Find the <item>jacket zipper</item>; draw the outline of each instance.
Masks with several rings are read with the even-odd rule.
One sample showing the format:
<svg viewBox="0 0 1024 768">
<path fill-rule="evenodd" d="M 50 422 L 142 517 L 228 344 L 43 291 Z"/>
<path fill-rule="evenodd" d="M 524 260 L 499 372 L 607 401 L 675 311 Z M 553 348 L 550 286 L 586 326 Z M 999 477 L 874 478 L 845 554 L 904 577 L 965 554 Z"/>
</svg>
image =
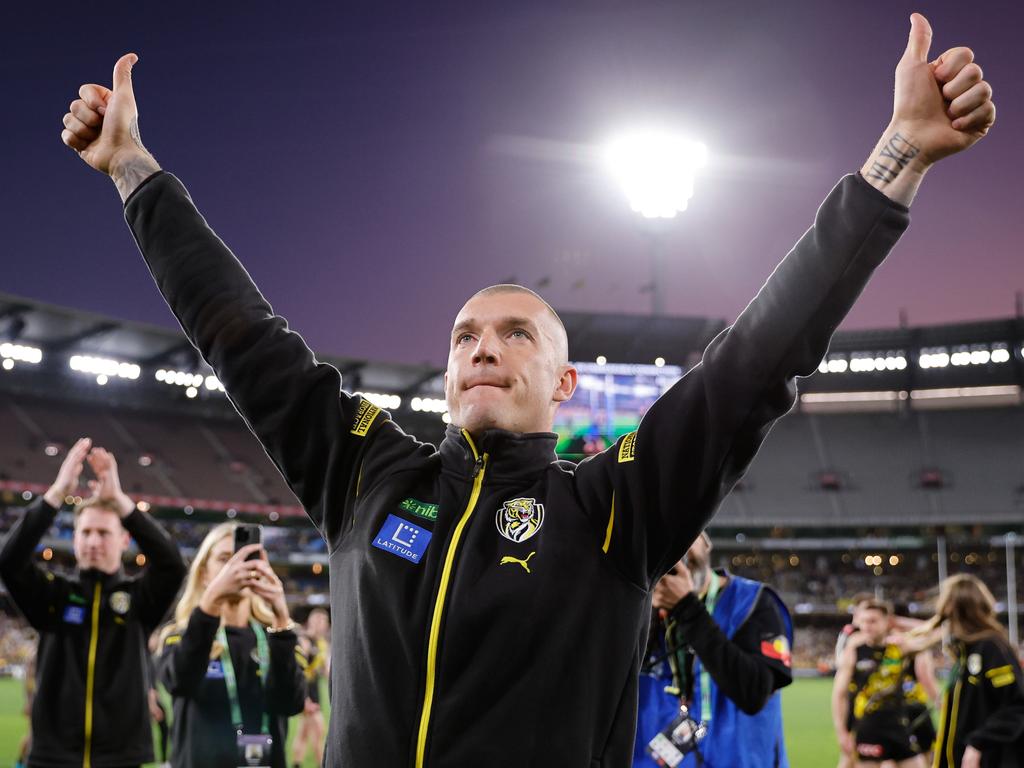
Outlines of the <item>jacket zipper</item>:
<svg viewBox="0 0 1024 768">
<path fill-rule="evenodd" d="M 463 429 L 463 434 L 473 453 L 475 459 L 472 490 L 466 507 L 455 529 L 445 554 L 440 581 L 431 619 L 429 634 L 425 690 L 417 739 L 415 764 L 416 768 L 423 768 L 425 759 L 425 750 L 433 702 L 440 629 L 449 582 L 460 539 L 479 499 L 489 454 L 480 455 L 469 433 Z"/>
<path fill-rule="evenodd" d="M 98 630 L 101 588 L 101 584 L 97 581 L 94 590 L 87 669 L 84 732 L 84 743 L 83 768 L 91 768 L 91 744 L 93 720 L 93 704 L 95 677 L 95 669 L 98 641 Z"/>
</svg>

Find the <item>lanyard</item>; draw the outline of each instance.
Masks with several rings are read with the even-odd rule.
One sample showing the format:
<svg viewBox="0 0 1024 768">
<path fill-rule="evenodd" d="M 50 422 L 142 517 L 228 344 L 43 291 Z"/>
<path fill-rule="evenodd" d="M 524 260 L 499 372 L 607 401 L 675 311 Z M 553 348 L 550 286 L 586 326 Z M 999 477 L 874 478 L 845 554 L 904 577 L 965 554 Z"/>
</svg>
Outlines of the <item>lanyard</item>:
<svg viewBox="0 0 1024 768">
<path fill-rule="evenodd" d="M 231 709 L 232 722 L 238 734 L 242 735 L 244 723 L 239 702 L 237 682 L 224 627 L 220 626 L 217 633 L 217 640 L 222 645 L 221 660 L 223 672 Z M 265 684 L 269 666 L 269 653 L 266 635 L 261 625 L 251 618 L 249 623 L 255 635 L 262 683 Z M 269 720 L 265 706 L 263 706 L 262 725 L 262 733 L 269 733 Z"/>
<path fill-rule="evenodd" d="M 701 691 L 701 719 L 706 723 L 711 721 L 712 717 L 711 705 L 710 676 L 702 662 L 700 675 Z M 712 618 L 720 589 L 720 578 L 716 572 L 712 570 L 709 588 L 706 597 L 705 604 L 707 612 Z"/>
</svg>

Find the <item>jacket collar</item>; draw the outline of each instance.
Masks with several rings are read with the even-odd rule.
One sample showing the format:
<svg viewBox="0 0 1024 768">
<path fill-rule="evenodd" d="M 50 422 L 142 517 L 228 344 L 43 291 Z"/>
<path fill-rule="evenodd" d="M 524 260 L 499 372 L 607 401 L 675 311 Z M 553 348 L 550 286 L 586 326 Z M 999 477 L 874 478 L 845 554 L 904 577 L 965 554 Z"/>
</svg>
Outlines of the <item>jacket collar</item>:
<svg viewBox="0 0 1024 768">
<path fill-rule="evenodd" d="M 117 571 L 109 574 L 93 568 L 87 569 L 76 569 L 75 573 L 79 583 L 85 584 L 98 582 L 105 587 L 125 580 L 125 574 L 123 567 L 119 567 Z"/>
<path fill-rule="evenodd" d="M 440 447 L 442 467 L 463 476 L 473 476 L 485 453 L 487 457 L 487 476 L 516 479 L 534 476 L 556 460 L 555 447 L 558 438 L 557 434 L 548 432 L 530 433 L 518 433 L 497 429 L 487 430 L 477 441 L 470 437 L 468 433 L 453 425 L 449 425 Z"/>
</svg>

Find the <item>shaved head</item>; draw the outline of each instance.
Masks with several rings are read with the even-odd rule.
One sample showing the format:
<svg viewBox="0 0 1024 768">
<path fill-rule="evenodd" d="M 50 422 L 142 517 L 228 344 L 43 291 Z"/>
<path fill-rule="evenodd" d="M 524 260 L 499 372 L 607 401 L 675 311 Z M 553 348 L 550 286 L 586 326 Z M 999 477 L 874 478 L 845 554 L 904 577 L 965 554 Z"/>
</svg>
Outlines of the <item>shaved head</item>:
<svg viewBox="0 0 1024 768">
<path fill-rule="evenodd" d="M 529 295 L 542 304 L 547 311 L 547 315 L 553 322 L 550 329 L 552 340 L 555 344 L 555 348 L 558 355 L 557 363 L 564 364 L 568 362 L 568 341 L 566 329 L 560 317 L 551 305 L 533 290 L 517 284 L 507 283 L 493 285 L 477 291 L 469 300 L 478 297 L 504 293 L 515 293 Z"/>
</svg>

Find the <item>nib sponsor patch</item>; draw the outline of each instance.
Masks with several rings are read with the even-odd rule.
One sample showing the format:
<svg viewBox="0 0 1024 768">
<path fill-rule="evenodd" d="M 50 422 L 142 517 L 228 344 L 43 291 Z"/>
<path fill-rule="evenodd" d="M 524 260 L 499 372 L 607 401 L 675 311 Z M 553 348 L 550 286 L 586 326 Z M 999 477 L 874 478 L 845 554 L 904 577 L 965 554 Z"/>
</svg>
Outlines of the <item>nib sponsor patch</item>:
<svg viewBox="0 0 1024 768">
<path fill-rule="evenodd" d="M 438 517 L 438 505 L 417 500 L 413 498 L 406 498 L 399 505 L 401 510 L 410 514 L 432 521 L 436 521 Z"/>
<path fill-rule="evenodd" d="M 414 563 L 419 563 L 428 545 L 432 535 L 430 531 L 395 515 L 388 515 L 387 519 L 373 541 L 373 546 L 400 557 Z"/>
</svg>

